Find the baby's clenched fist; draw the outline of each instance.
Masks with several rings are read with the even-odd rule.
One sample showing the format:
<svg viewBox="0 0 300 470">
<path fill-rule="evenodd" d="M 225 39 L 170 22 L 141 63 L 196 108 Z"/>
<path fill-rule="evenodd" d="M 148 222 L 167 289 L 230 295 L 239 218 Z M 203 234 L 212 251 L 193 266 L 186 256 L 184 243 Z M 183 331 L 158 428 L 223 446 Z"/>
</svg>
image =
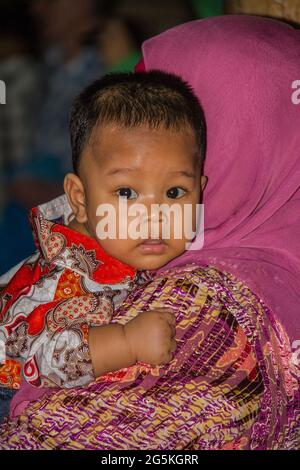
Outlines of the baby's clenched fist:
<svg viewBox="0 0 300 470">
<path fill-rule="evenodd" d="M 153 366 L 165 364 L 171 361 L 172 357 L 172 353 L 176 350 L 175 333 L 176 335 L 175 320 L 174 314 L 170 309 L 162 308 L 148 311 L 140 314 L 124 326 L 124 333 L 129 347 L 136 362 L 144 362 Z"/>
</svg>

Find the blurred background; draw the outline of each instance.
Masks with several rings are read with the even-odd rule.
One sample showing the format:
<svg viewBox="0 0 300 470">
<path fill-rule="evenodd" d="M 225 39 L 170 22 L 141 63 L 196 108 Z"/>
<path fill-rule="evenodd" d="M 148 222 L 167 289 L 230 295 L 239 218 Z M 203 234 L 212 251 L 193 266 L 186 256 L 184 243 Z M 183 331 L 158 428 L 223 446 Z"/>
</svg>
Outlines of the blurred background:
<svg viewBox="0 0 300 470">
<path fill-rule="evenodd" d="M 178 24 L 200 18 L 225 14 L 254 14 L 279 18 L 294 24 L 300 24 L 300 0 L 108 0 L 0 0 L 0 79 L 6 83 L 6 105 L 0 105 L 0 275 L 30 254 L 35 250 L 27 215 L 30 208 L 47 201 L 63 193 L 62 185 L 64 174 L 72 169 L 68 127 L 68 119 L 71 103 L 82 88 L 105 73 L 113 71 L 131 71 L 140 59 L 141 44 L 146 39 Z"/>
</svg>

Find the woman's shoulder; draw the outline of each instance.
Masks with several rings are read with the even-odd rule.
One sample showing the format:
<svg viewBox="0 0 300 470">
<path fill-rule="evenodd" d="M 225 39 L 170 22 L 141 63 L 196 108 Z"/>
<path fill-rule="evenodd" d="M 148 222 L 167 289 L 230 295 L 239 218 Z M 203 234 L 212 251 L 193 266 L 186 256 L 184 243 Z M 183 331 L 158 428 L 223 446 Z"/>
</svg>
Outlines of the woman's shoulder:
<svg viewBox="0 0 300 470">
<path fill-rule="evenodd" d="M 175 308 L 187 311 L 201 312 L 208 311 L 213 315 L 223 315 L 227 312 L 228 316 L 233 318 L 243 326 L 247 335 L 252 338 L 256 336 L 257 326 L 257 321 L 270 323 L 274 321 L 272 313 L 256 293 L 249 288 L 244 281 L 228 272 L 207 264 L 199 265 L 193 263 L 183 266 L 170 268 L 159 273 L 141 289 L 136 290 L 128 300 L 131 305 L 137 303 L 144 308 L 171 305 Z"/>
<path fill-rule="evenodd" d="M 237 301 L 241 301 L 243 298 L 247 298 L 254 302 L 263 302 L 259 298 L 247 285 L 242 279 L 238 279 L 236 276 L 225 270 L 223 270 L 208 264 L 199 265 L 195 263 L 191 263 L 184 266 L 174 267 L 157 274 L 154 279 L 157 282 L 162 279 L 178 280 L 183 279 L 195 284 L 203 290 L 207 290 L 209 295 L 217 295 L 222 298 L 230 293 L 232 301 L 235 297 Z"/>
</svg>

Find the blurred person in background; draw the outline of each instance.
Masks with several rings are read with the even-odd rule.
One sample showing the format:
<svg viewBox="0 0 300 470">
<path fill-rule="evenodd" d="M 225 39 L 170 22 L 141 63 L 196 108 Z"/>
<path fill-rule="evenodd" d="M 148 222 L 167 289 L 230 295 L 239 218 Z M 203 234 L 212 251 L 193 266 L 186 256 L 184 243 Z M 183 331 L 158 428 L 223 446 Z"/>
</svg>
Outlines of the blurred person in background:
<svg viewBox="0 0 300 470">
<path fill-rule="evenodd" d="M 80 90 L 91 81 L 101 76 L 103 72 L 103 66 L 92 40 L 97 24 L 96 0 L 37 0 L 29 0 L 30 11 L 36 24 L 37 36 L 41 39 L 42 51 L 42 77 L 43 87 L 41 101 L 37 116 L 32 148 L 27 161 L 26 167 L 21 168 L 16 181 L 17 185 L 14 191 L 27 208 L 56 196 L 62 192 L 62 182 L 63 176 L 71 167 L 70 145 L 68 135 L 68 119 L 71 103 Z M 30 195 L 26 188 L 30 180 Z M 26 177 L 26 184 L 20 184 L 20 176 L 24 182 Z"/>
<path fill-rule="evenodd" d="M 103 66 L 99 53 L 94 44 L 98 21 L 98 0 L 28 0 L 28 8 L 35 26 L 37 41 L 40 47 L 40 73 L 41 85 L 38 95 L 40 99 L 35 112 L 35 122 L 31 147 L 20 164 L 15 167 L 7 187 L 7 196 L 9 200 L 4 215 L 6 230 L 2 231 L 1 237 L 3 249 L 0 253 L 0 274 L 32 252 L 32 244 L 27 216 L 28 209 L 62 194 L 63 175 L 71 169 L 71 154 L 68 133 L 68 116 L 73 99 L 83 87 L 103 74 Z M 19 242 L 21 233 L 22 244 Z"/>
<path fill-rule="evenodd" d="M 102 21 L 101 20 L 99 31 L 97 44 L 107 72 L 118 72 L 116 71 L 128 72 L 133 71 L 135 66 L 141 58 L 140 48 L 143 41 L 145 39 L 138 25 L 129 19 L 110 15 Z"/>
<path fill-rule="evenodd" d="M 132 71 L 141 58 L 140 51 L 143 41 L 149 36 L 158 34 L 161 31 L 173 26 L 179 22 L 188 22 L 195 18 L 201 18 L 220 15 L 223 13 L 223 0 L 190 0 L 185 2 L 179 1 L 168 1 L 152 0 L 151 4 L 144 0 L 104 0 L 102 4 L 102 10 L 105 18 L 99 24 L 98 46 L 105 65 L 107 72 L 128 71 Z"/>
</svg>

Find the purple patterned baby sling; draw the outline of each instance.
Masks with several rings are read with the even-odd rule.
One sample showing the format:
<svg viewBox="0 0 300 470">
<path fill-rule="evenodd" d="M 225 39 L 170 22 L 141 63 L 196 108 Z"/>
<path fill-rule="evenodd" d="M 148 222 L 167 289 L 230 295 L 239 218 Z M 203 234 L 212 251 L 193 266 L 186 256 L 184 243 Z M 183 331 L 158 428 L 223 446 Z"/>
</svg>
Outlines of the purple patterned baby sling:
<svg viewBox="0 0 300 470">
<path fill-rule="evenodd" d="M 151 368 L 141 363 L 128 369 L 106 375 L 84 388 L 59 391 L 31 404 L 18 419 L 8 421 L 0 428 L 0 449 L 146 449 L 294 449 L 299 447 L 299 371 L 293 363 L 291 347 L 287 335 L 266 306 L 246 286 L 231 275 L 209 266 L 191 265 L 161 273 L 152 281 L 132 292 L 116 312 L 114 322 L 125 323 L 142 311 L 164 306 L 173 309 L 177 322 L 176 331 L 177 349 L 171 362 L 161 367 Z"/>
</svg>

